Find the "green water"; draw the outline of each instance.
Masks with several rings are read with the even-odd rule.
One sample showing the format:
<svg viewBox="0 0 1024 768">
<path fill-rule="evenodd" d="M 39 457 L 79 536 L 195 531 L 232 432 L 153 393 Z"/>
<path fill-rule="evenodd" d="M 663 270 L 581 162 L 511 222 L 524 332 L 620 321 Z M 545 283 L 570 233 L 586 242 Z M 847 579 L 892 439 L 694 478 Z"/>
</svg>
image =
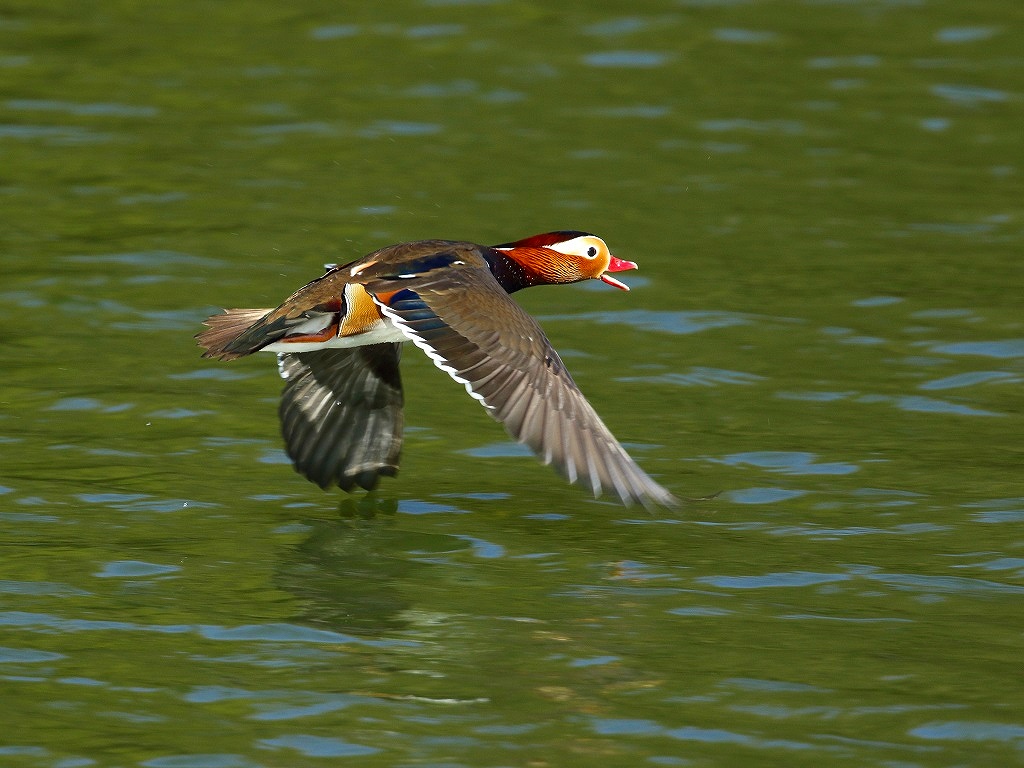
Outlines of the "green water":
<svg viewBox="0 0 1024 768">
<path fill-rule="evenodd" d="M 345 6 L 301 1 L 288 3 L 11 2 L 0 6 L 0 674 L 0 766 L 224 768 L 239 766 L 987 766 L 1024 764 L 1024 449 L 1024 260 L 1024 55 L 1024 6 L 1001 0 L 559 3 L 430 1 Z M 723 492 L 715 501 L 656 516 L 590 499 L 520 452 L 468 396 L 410 347 L 403 361 L 409 429 L 401 474 L 371 499 L 323 493 L 290 470 L 277 437 L 277 374 L 270 355 L 224 364 L 200 359 L 191 337 L 218 306 L 272 306 L 330 262 L 348 260 L 388 243 L 435 236 L 491 243 L 569 227 L 598 232 L 619 256 L 641 263 L 628 295 L 597 284 L 522 292 L 597 409 L 642 465 L 678 496 Z"/>
</svg>

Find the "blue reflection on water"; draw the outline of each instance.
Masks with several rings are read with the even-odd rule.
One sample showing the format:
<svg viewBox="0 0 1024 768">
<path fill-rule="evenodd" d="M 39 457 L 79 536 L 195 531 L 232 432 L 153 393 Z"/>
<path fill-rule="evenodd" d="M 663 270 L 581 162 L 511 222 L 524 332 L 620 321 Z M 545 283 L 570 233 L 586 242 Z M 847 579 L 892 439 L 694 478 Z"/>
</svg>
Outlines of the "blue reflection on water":
<svg viewBox="0 0 1024 768">
<path fill-rule="evenodd" d="M 260 740 L 259 744 L 269 748 L 287 748 L 296 751 L 305 756 L 318 758 L 363 756 L 378 753 L 381 749 L 352 743 L 337 738 L 317 736 L 305 734 L 293 734 L 274 738 Z"/>
<path fill-rule="evenodd" d="M 817 455 L 809 452 L 767 451 L 755 451 L 729 455 L 712 461 L 733 466 L 747 465 L 782 473 L 796 475 L 843 475 L 855 473 L 861 469 L 857 465 L 844 462 L 829 462 L 817 463 Z"/>
</svg>

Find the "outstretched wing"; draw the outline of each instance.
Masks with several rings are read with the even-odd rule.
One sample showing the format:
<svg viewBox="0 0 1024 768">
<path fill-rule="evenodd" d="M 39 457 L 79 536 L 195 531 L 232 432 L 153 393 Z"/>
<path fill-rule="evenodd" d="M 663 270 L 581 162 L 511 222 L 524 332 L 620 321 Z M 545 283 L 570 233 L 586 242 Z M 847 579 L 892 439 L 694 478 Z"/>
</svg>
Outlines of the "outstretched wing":
<svg viewBox="0 0 1024 768">
<path fill-rule="evenodd" d="M 589 485 L 595 495 L 605 492 L 616 495 L 626 504 L 675 506 L 679 501 L 653 480 L 631 459 L 584 397 L 538 324 L 508 296 L 484 265 L 459 260 L 457 280 L 449 270 L 375 276 L 364 284 L 384 313 L 443 370 L 453 377 L 499 421 L 515 439 L 529 446 L 546 464 L 551 464 L 570 481 Z"/>
<path fill-rule="evenodd" d="M 347 492 L 357 486 L 372 490 L 381 476 L 393 476 L 397 474 L 403 434 L 403 397 L 399 371 L 400 341 L 351 348 L 279 354 L 279 370 L 286 382 L 279 409 L 286 450 L 299 472 L 324 489 L 335 483 Z"/>
</svg>

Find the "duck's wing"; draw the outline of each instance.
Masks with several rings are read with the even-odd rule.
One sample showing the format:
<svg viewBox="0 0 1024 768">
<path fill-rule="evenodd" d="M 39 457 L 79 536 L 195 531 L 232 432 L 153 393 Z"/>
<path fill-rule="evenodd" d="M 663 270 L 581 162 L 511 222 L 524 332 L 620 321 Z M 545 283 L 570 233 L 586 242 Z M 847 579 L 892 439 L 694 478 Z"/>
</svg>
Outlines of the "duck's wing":
<svg viewBox="0 0 1024 768">
<path fill-rule="evenodd" d="M 626 504 L 676 506 L 677 499 L 648 476 L 624 450 L 582 394 L 536 321 L 511 299 L 494 278 L 482 257 L 456 250 L 445 258 L 435 253 L 433 259 L 439 267 L 399 273 L 370 268 L 363 284 L 387 316 L 438 365 L 467 389 L 516 440 L 529 446 L 544 463 L 551 464 L 568 479 L 589 486 L 596 496 L 603 492 L 616 495 Z"/>
<path fill-rule="evenodd" d="M 399 371 L 400 341 L 349 348 L 278 355 L 280 374 L 286 381 L 279 408 L 282 430 L 288 454 L 299 472 L 325 489 L 334 484 L 349 492 L 356 486 L 372 491 L 381 476 L 395 476 L 398 470 L 403 433 L 403 397 Z"/>
</svg>

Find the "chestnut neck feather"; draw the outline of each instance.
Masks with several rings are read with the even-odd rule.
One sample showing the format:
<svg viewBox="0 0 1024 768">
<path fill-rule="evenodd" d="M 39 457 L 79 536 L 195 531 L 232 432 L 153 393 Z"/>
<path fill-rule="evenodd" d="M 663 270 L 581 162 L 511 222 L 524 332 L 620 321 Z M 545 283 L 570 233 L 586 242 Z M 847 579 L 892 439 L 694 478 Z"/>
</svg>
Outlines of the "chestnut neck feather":
<svg viewBox="0 0 1024 768">
<path fill-rule="evenodd" d="M 550 263 L 546 252 L 538 248 L 523 247 L 510 251 L 487 250 L 483 255 L 489 264 L 492 273 L 505 291 L 510 294 L 521 289 L 534 286 L 573 281 L 572 279 L 559 279 L 556 267 Z"/>
</svg>

